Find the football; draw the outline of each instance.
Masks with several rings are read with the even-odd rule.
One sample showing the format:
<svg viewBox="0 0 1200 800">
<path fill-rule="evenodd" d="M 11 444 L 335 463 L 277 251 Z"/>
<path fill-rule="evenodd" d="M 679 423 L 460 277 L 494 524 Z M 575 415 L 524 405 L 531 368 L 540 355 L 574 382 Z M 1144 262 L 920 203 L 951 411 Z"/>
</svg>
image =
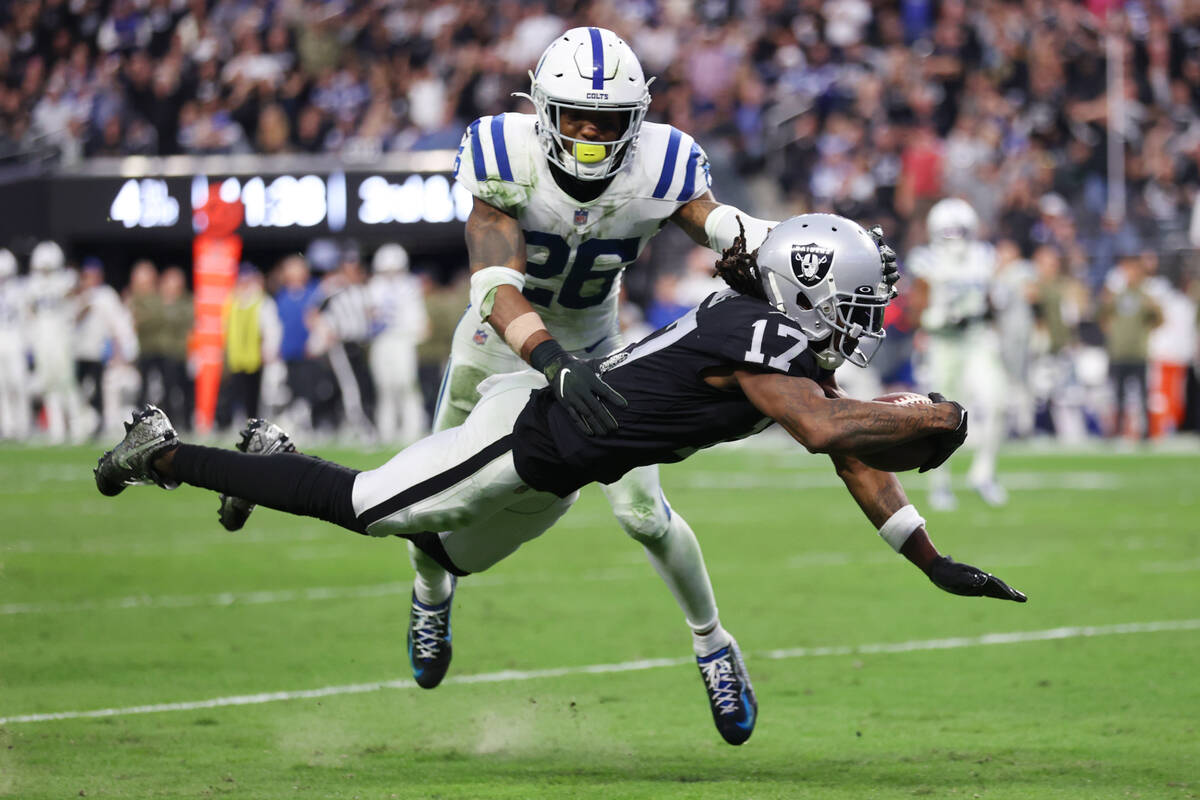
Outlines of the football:
<svg viewBox="0 0 1200 800">
<path fill-rule="evenodd" d="M 869 454 L 857 456 L 863 462 L 876 469 L 891 472 L 902 472 L 918 468 L 928 460 L 933 453 L 933 445 L 928 438 L 911 441 Z M 924 395 L 908 392 L 895 392 L 876 397 L 872 402 L 887 403 L 905 406 L 922 404 L 927 405 L 933 404 L 931 399 Z"/>
</svg>

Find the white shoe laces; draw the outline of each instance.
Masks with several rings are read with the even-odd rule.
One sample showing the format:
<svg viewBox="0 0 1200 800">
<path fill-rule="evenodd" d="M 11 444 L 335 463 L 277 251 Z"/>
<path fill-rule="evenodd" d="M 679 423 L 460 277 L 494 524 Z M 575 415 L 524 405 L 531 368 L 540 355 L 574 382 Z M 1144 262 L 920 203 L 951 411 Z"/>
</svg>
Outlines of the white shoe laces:
<svg viewBox="0 0 1200 800">
<path fill-rule="evenodd" d="M 443 641 L 441 630 L 444 626 L 444 615 L 448 609 L 432 610 L 425 609 L 413 604 L 412 609 L 412 620 L 413 644 L 416 657 L 420 659 L 431 659 L 437 656 Z"/>
<path fill-rule="evenodd" d="M 726 715 L 736 713 L 738 703 L 737 686 L 738 686 L 732 661 L 732 652 L 725 657 L 700 665 L 703 677 L 708 688 L 713 701 L 722 715 Z"/>
</svg>

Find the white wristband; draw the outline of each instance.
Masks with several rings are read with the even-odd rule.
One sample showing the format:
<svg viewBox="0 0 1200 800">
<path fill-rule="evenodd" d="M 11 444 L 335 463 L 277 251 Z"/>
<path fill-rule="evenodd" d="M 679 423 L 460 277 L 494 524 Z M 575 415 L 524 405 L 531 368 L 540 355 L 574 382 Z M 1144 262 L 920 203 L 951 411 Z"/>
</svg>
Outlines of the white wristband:
<svg viewBox="0 0 1200 800">
<path fill-rule="evenodd" d="M 924 525 L 925 521 L 911 503 L 896 511 L 877 532 L 896 552 L 899 552 L 912 533 L 918 528 Z"/>
<path fill-rule="evenodd" d="M 473 273 L 470 279 L 470 304 L 478 310 L 481 318 L 485 321 L 490 317 L 496 289 L 503 285 L 510 285 L 520 291 L 524 288 L 525 280 L 525 274 L 516 270 L 501 266 L 490 266 Z"/>
</svg>

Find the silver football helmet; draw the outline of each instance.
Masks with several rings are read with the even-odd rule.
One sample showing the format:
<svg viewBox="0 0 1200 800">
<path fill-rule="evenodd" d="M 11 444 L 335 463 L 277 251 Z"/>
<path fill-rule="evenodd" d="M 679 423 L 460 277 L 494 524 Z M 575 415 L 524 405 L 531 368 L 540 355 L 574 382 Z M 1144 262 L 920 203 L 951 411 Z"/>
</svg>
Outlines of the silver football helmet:
<svg viewBox="0 0 1200 800">
<path fill-rule="evenodd" d="M 883 317 L 892 293 L 879 248 L 870 234 L 854 221 L 832 214 L 805 214 L 782 221 L 771 230 L 758 251 L 756 260 L 767 302 L 796 322 L 812 343 L 822 366 L 831 369 L 846 361 L 861 367 L 866 366 L 884 339 Z"/>
<path fill-rule="evenodd" d="M 534 103 L 538 118 L 538 139 L 548 160 L 576 178 L 586 180 L 601 180 L 611 176 L 628 160 L 628 153 L 635 145 L 641 125 L 650 104 L 649 82 L 645 79 L 640 63 L 630 47 L 612 31 L 596 27 L 578 27 L 566 31 L 547 47 L 534 70 L 529 73 L 531 80 L 530 94 L 516 93 Z M 560 115 L 563 108 L 608 111 L 622 114 L 623 130 L 616 140 L 602 143 L 564 136 L 560 130 Z"/>
<path fill-rule="evenodd" d="M 33 249 L 30 256 L 30 267 L 32 272 L 55 272 L 62 269 L 65 265 L 65 256 L 62 249 L 55 241 L 46 240 L 37 244 Z"/>
<path fill-rule="evenodd" d="M 377 274 L 398 274 L 407 272 L 409 268 L 409 255 L 403 246 L 395 243 L 389 243 L 380 246 L 373 256 L 372 267 L 373 272 Z"/>
<path fill-rule="evenodd" d="M 928 236 L 932 247 L 956 253 L 966 250 L 969 242 L 977 238 L 980 224 L 979 217 L 970 204 L 960 198 L 946 198 L 935 203 L 929 211 L 926 222 Z"/>
<path fill-rule="evenodd" d="M 0 247 L 0 280 L 4 280 L 16 275 L 18 270 L 17 260 L 11 251 Z"/>
</svg>

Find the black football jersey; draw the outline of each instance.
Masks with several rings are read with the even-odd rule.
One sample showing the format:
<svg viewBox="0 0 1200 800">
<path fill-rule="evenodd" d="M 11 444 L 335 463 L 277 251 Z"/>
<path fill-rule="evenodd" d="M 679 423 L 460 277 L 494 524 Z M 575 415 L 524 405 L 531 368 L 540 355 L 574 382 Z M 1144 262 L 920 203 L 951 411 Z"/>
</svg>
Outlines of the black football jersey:
<svg viewBox="0 0 1200 800">
<path fill-rule="evenodd" d="M 796 323 L 763 301 L 728 290 L 710 296 L 685 316 L 605 359 L 598 368 L 605 381 L 628 401 L 628 408 L 611 408 L 620 427 L 606 436 L 587 436 L 579 430 L 549 388 L 536 392 L 515 423 L 514 463 L 523 480 L 535 488 L 564 496 L 591 482 L 611 483 L 636 466 L 680 461 L 697 450 L 757 433 L 772 423 L 739 391 L 721 391 L 702 380 L 704 369 L 726 365 L 752 365 L 790 375 L 820 380 L 831 373 L 819 367 L 805 337 Z"/>
</svg>

